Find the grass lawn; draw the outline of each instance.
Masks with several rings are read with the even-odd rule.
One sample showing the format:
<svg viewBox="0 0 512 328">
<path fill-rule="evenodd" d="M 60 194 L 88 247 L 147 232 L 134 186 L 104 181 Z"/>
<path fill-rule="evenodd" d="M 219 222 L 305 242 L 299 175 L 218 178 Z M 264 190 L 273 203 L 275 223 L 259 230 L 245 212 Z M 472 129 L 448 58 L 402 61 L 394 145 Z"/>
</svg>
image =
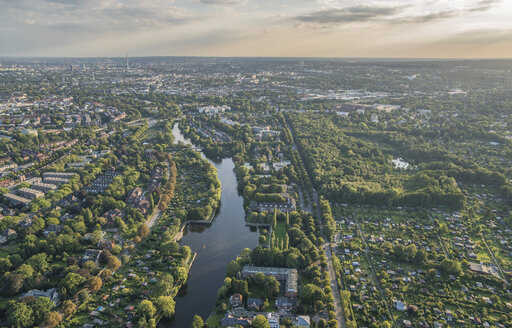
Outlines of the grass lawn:
<svg viewBox="0 0 512 328">
<path fill-rule="evenodd" d="M 249 296 L 247 297 L 255 298 L 264 299 L 263 292 L 263 290 L 255 286 L 251 286 L 250 288 L 249 286 Z"/>
<path fill-rule="evenodd" d="M 276 226 L 275 233 L 277 238 L 280 239 L 284 239 L 287 232 L 286 225 L 286 223 L 281 221 L 278 221 Z"/>
<path fill-rule="evenodd" d="M 6 309 L 7 305 L 10 300 L 16 299 L 20 298 L 17 296 L 15 296 L 13 297 L 0 300 L 0 309 Z"/>
<path fill-rule="evenodd" d="M 275 306 L 275 301 L 276 300 L 272 299 L 270 301 L 269 299 L 269 304 L 268 306 L 261 309 L 261 311 L 266 312 L 276 312 L 278 311 L 276 307 Z"/>
<path fill-rule="evenodd" d="M 277 245 L 276 246 L 280 247 L 281 244 L 284 245 L 284 240 L 287 233 L 287 230 L 286 223 L 282 221 L 278 221 L 276 225 L 276 227 L 274 231 L 277 241 Z"/>
<path fill-rule="evenodd" d="M 218 327 L 222 327 L 220 323 L 220 322 L 224 315 L 222 314 L 212 314 L 206 321 L 207 326 L 213 328 Z"/>
<path fill-rule="evenodd" d="M 476 261 L 491 262 L 490 256 L 486 250 L 487 249 L 483 249 L 477 253 L 477 257 Z M 482 247 L 485 247 L 485 244 L 484 246 L 482 242 Z"/>
<path fill-rule="evenodd" d="M 12 244 L 8 246 L 2 246 L 4 247 L 0 248 L 0 258 L 5 258 L 12 254 L 15 254 L 19 252 L 19 247 L 16 245 L 12 245 Z"/>
</svg>

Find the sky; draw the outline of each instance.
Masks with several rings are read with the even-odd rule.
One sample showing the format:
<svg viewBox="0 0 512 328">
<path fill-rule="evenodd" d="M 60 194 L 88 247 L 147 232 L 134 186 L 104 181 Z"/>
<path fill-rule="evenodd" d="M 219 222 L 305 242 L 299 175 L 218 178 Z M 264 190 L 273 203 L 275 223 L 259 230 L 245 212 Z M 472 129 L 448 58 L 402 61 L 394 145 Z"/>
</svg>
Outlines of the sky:
<svg viewBox="0 0 512 328">
<path fill-rule="evenodd" d="M 345 0 L 0 0 L 0 56 L 96 57 L 141 56 L 256 56 L 289 57 L 465 58 L 512 58 L 512 0 L 379 0 L 367 1 Z"/>
</svg>

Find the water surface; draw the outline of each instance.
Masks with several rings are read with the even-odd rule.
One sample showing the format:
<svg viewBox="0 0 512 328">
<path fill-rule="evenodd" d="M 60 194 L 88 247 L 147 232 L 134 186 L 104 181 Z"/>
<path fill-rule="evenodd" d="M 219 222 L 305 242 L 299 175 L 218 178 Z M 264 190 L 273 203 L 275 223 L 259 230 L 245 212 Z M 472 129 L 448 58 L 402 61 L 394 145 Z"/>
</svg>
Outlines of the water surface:
<svg viewBox="0 0 512 328">
<path fill-rule="evenodd" d="M 245 248 L 253 248 L 257 243 L 259 235 L 245 226 L 245 216 L 242 196 L 238 194 L 236 177 L 234 173 L 234 163 L 230 157 L 216 163 L 208 159 L 217 169 L 222 188 L 220 207 L 211 225 L 207 226 L 189 226 L 186 230 L 180 244 L 190 246 L 193 252 L 197 253 L 196 259 L 190 271 L 187 283 L 180 291 L 176 299 L 176 314 L 171 320 L 161 320 L 160 327 L 168 327 L 187 328 L 191 325 L 194 314 L 202 316 L 205 321 L 212 311 L 216 298 L 217 289 L 223 284 L 228 263 L 235 258 Z M 177 122 L 173 128 L 174 141 L 190 144 L 190 140 L 184 137 L 179 130 Z"/>
</svg>

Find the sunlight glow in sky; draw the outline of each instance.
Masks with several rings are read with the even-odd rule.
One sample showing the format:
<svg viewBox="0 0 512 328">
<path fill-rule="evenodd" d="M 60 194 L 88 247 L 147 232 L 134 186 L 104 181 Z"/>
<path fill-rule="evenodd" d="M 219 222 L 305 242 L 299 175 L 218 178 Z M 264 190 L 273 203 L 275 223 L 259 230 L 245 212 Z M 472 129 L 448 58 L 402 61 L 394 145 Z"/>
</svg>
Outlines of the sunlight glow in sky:
<svg viewBox="0 0 512 328">
<path fill-rule="evenodd" d="M 366 1 L 344 0 L 0 0 L 0 56 L 123 56 L 126 51 L 131 56 L 166 56 L 179 55 L 202 56 L 297 56 L 332 57 L 426 57 L 512 58 L 512 0 L 382 0 Z"/>
</svg>

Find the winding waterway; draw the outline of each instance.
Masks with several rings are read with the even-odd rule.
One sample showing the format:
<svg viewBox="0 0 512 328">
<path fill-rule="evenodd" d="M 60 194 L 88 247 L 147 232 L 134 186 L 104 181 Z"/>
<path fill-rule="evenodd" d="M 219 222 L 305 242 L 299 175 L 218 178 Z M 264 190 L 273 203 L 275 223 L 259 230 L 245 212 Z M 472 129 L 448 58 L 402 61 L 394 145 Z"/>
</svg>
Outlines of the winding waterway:
<svg viewBox="0 0 512 328">
<path fill-rule="evenodd" d="M 190 327 L 194 314 L 202 316 L 204 320 L 209 316 L 215 303 L 217 290 L 223 283 L 228 263 L 235 258 L 244 248 L 252 248 L 256 245 L 259 236 L 256 232 L 245 226 L 245 215 L 243 207 L 243 198 L 238 192 L 233 160 L 230 158 L 215 162 L 207 158 L 217 169 L 222 188 L 220 207 L 211 225 L 188 226 L 180 243 L 191 247 L 192 251 L 197 253 L 196 259 L 190 271 L 187 283 L 180 291 L 176 299 L 176 314 L 171 320 L 162 320 L 159 327 L 166 327 L 186 328 Z M 178 127 L 177 122 L 173 127 L 173 134 L 176 142 L 191 144 L 190 140 L 184 137 Z"/>
</svg>

